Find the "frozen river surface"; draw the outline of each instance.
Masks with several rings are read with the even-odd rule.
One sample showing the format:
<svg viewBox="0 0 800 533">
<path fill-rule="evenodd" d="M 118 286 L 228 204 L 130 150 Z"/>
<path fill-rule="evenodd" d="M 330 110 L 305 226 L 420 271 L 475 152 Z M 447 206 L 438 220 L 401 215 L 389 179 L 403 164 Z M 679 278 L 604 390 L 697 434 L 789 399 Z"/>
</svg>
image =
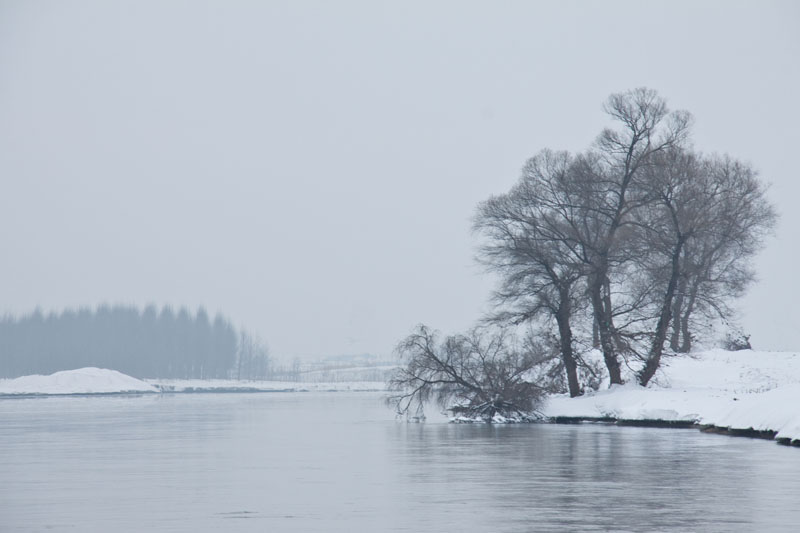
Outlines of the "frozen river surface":
<svg viewBox="0 0 800 533">
<path fill-rule="evenodd" d="M 263 394 L 197 394 L 130 397 L 79 397 L 0 400 L 0 531 L 139 532 L 143 531 L 364 532 L 393 531 L 433 532 L 622 531 L 800 531 L 800 451 L 764 441 L 708 435 L 696 431 L 598 426 L 523 425 L 519 426 L 451 425 L 440 421 L 417 425 L 397 421 L 375 393 L 267 393 Z"/>
</svg>

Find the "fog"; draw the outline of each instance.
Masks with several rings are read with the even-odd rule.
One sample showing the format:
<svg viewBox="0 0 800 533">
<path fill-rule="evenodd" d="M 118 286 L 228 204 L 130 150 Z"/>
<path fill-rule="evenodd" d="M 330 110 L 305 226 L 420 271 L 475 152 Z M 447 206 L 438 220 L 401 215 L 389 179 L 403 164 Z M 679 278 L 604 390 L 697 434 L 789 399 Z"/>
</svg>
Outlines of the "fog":
<svg viewBox="0 0 800 533">
<path fill-rule="evenodd" d="M 582 151 L 607 123 L 600 106 L 608 94 L 640 86 L 657 89 L 673 107 L 695 114 L 694 143 L 699 150 L 725 152 L 752 163 L 772 185 L 770 195 L 782 216 L 776 235 L 758 259 L 759 282 L 741 303 L 743 325 L 756 349 L 800 349 L 797 264 L 800 216 L 794 206 L 800 192 L 793 155 L 800 115 L 800 5 L 790 2 L 433 2 L 204 2 L 0 1 L 0 246 L 0 312 L 16 313 L 109 303 L 204 306 L 263 336 L 277 357 L 369 352 L 385 354 L 419 321 L 451 333 L 469 326 L 486 308 L 493 282 L 475 263 L 470 221 L 478 202 L 514 184 L 525 160 L 544 147 Z"/>
</svg>

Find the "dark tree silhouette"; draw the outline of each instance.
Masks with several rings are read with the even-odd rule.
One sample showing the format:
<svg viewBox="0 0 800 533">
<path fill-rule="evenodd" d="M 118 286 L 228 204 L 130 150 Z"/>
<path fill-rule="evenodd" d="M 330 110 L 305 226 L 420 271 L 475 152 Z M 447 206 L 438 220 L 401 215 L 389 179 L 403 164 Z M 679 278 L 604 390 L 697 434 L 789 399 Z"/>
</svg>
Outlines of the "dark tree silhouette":
<svg viewBox="0 0 800 533">
<path fill-rule="evenodd" d="M 150 304 L 141 311 L 134 307 L 101 305 L 94 311 L 84 308 L 45 315 L 39 310 L 20 318 L 9 316 L 0 319 L 0 377 L 13 377 L 31 374 L 47 374 L 57 371 L 92 366 L 113 369 L 139 378 L 227 378 L 232 376 L 239 352 L 238 333 L 228 320 L 218 314 L 212 323 L 202 307 L 193 315 L 184 307 L 176 315 L 168 305 L 159 310 Z M 269 359 L 259 352 L 259 365 L 248 378 L 265 378 L 269 371 Z"/>
<path fill-rule="evenodd" d="M 522 178 L 509 193 L 491 198 L 479 205 L 473 227 L 486 237 L 480 248 L 479 260 L 491 270 L 501 275 L 501 287 L 495 292 L 494 299 L 500 310 L 491 321 L 519 324 L 539 318 L 556 320 L 561 358 L 565 369 L 569 394 L 573 397 L 582 394 L 578 376 L 578 362 L 574 352 L 571 322 L 577 302 L 578 281 L 584 276 L 585 269 L 576 252 L 576 243 L 571 238 L 571 228 L 562 215 L 571 201 L 568 191 L 561 185 L 570 171 L 571 157 L 565 152 L 556 153 L 546 150 L 527 162 Z"/>
<path fill-rule="evenodd" d="M 622 383 L 622 362 L 635 370 L 638 383 L 646 385 L 658 370 L 666 345 L 674 351 L 688 351 L 698 319 L 729 318 L 731 301 L 742 294 L 755 277 L 750 262 L 777 219 L 753 168 L 728 156 L 704 156 L 688 150 L 691 115 L 685 111 L 669 112 L 665 100 L 652 90 L 642 88 L 609 96 L 605 108 L 618 127 L 604 130 L 591 149 L 577 155 L 544 150 L 527 162 L 519 182 L 508 192 L 479 204 L 474 226 L 483 236 L 478 258 L 501 278 L 494 298 L 498 308 L 489 321 L 516 324 L 530 322 L 545 331 L 555 325 L 570 395 L 580 394 L 579 361 L 574 344 L 592 345 L 602 351 L 611 385 Z M 591 342 L 579 337 L 591 330 Z"/>
<path fill-rule="evenodd" d="M 450 411 L 491 422 L 495 414 L 525 420 L 531 418 L 544 395 L 554 390 L 542 385 L 542 381 L 532 375 L 552 364 L 553 357 L 542 356 L 542 351 L 525 345 L 520 346 L 503 330 L 490 330 L 475 329 L 466 335 L 449 336 L 440 342 L 438 333 L 422 325 L 399 344 L 397 351 L 403 361 L 403 365 L 389 382 L 389 389 L 396 392 L 387 399 L 399 414 L 421 416 L 425 402 L 433 401 L 441 407 Z"/>
</svg>

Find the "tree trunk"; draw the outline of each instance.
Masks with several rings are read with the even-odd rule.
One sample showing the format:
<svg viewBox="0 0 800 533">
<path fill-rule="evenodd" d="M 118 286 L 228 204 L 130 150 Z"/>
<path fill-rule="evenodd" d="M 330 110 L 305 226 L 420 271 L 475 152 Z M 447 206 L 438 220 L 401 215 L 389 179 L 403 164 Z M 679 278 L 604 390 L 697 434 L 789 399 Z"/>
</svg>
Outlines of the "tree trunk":
<svg viewBox="0 0 800 533">
<path fill-rule="evenodd" d="M 690 353 L 692 346 L 692 336 L 689 328 L 690 322 L 690 317 L 694 307 L 699 288 L 700 283 L 699 281 L 695 281 L 685 310 L 681 319 L 681 327 L 682 343 L 679 350 L 680 353 Z"/>
<path fill-rule="evenodd" d="M 650 351 L 644 367 L 639 373 L 639 384 L 645 387 L 654 375 L 660 364 L 660 360 L 663 352 L 663 348 L 672 316 L 673 299 L 675 294 L 678 280 L 680 273 L 680 254 L 684 239 L 679 237 L 672 255 L 671 267 L 672 269 L 665 296 L 661 307 L 659 319 L 656 328 Z"/>
<path fill-rule="evenodd" d="M 687 285 L 687 280 L 685 276 L 682 276 L 679 283 L 679 287 L 675 296 L 672 315 L 674 319 L 672 322 L 672 331 L 670 339 L 670 349 L 674 352 L 678 352 L 680 349 L 681 335 L 682 332 L 681 323 L 677 318 L 682 316 Z"/>
<path fill-rule="evenodd" d="M 575 359 L 572 347 L 572 334 L 570 324 L 570 317 L 571 313 L 569 297 L 569 290 L 562 288 L 559 292 L 560 299 L 558 311 L 556 315 L 556 320 L 559 328 L 561 355 L 566 371 L 568 386 L 570 397 L 576 397 L 582 394 L 577 374 L 577 363 Z"/>
<path fill-rule="evenodd" d="M 590 280 L 591 285 L 590 291 L 594 315 L 597 322 L 601 348 L 603 352 L 604 358 L 609 374 L 610 384 L 622 384 L 621 371 L 619 362 L 614 348 L 611 315 L 611 310 L 604 305 L 605 300 L 603 296 L 605 275 L 600 275 L 594 274 Z"/>
</svg>

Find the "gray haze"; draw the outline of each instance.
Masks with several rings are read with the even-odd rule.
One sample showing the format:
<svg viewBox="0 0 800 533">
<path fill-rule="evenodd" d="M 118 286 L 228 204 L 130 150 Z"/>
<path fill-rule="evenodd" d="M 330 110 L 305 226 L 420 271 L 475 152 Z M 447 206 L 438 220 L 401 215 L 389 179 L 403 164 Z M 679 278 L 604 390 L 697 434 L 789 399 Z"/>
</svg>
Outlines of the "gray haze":
<svg viewBox="0 0 800 533">
<path fill-rule="evenodd" d="M 675 107 L 694 112 L 696 148 L 729 153 L 754 164 L 773 185 L 770 194 L 782 216 L 778 231 L 758 260 L 761 280 L 742 303 L 744 325 L 757 349 L 800 349 L 800 285 L 797 274 L 800 185 L 794 157 L 800 136 L 800 4 L 792 2 L 394 2 L 0 1 L 0 279 L 0 312 L 18 313 L 108 302 L 203 305 L 262 335 L 280 357 L 371 351 L 383 355 L 419 321 L 449 332 L 467 327 L 482 313 L 492 284 L 474 263 L 470 220 L 477 202 L 511 187 L 526 159 L 543 147 L 581 151 L 606 123 L 600 105 L 609 93 L 646 85 L 658 90 Z"/>
</svg>

